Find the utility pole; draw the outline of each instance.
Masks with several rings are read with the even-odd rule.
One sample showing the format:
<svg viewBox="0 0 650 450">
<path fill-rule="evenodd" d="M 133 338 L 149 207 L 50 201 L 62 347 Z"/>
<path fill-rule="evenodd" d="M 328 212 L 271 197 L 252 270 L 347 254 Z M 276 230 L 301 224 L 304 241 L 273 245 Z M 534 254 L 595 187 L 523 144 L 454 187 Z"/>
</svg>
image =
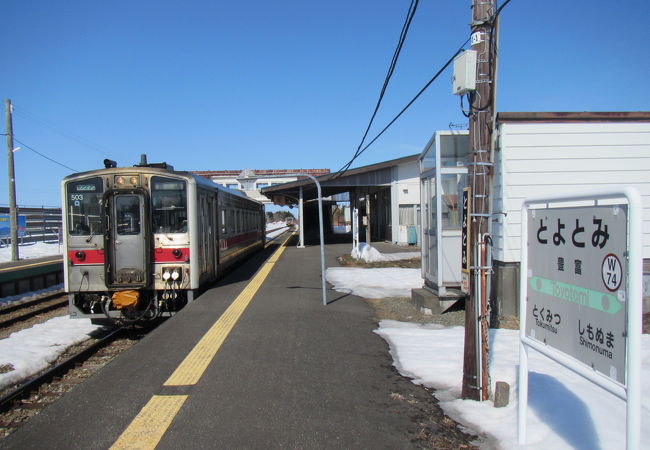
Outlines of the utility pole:
<svg viewBox="0 0 650 450">
<path fill-rule="evenodd" d="M 487 300 L 486 293 L 492 264 L 486 258 L 486 247 L 489 240 L 489 223 L 492 218 L 489 191 L 492 168 L 491 157 L 491 148 L 494 110 L 495 68 L 495 29 L 493 20 L 495 15 L 494 0 L 472 0 L 472 50 L 477 51 L 476 74 L 476 90 L 470 93 L 468 176 L 468 184 L 471 189 L 471 227 L 469 244 L 470 252 L 470 288 L 465 310 L 465 339 L 462 393 L 463 398 L 481 401 L 488 399 L 487 352 Z"/>
<path fill-rule="evenodd" d="M 9 195 L 10 219 L 10 232 L 12 261 L 17 261 L 19 258 L 17 228 L 18 228 L 15 183 L 14 156 L 13 157 L 14 149 L 12 119 L 12 105 L 10 99 L 6 99 L 5 103 L 6 107 L 6 126 L 7 142 L 8 174 L 9 187 L 8 191 Z"/>
</svg>

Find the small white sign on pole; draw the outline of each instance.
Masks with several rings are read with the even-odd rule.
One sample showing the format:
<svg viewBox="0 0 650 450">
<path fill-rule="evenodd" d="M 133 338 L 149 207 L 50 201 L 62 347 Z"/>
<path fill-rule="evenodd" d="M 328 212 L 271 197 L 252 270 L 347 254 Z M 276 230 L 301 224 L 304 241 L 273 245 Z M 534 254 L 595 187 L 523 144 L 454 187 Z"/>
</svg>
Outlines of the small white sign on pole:
<svg viewBox="0 0 650 450">
<path fill-rule="evenodd" d="M 627 402 L 627 448 L 638 448 L 640 435 L 640 361 L 642 274 L 641 198 L 634 189 L 596 191 L 582 195 L 525 200 L 522 208 L 522 225 L 520 291 L 520 355 L 518 424 L 520 444 L 525 444 L 528 383 L 527 348 L 532 348 L 579 374 Z"/>
<path fill-rule="evenodd" d="M 354 207 L 356 208 L 353 208 L 352 219 L 352 228 L 353 244 L 353 248 L 358 251 L 359 243 L 359 225 L 358 208 Z"/>
</svg>

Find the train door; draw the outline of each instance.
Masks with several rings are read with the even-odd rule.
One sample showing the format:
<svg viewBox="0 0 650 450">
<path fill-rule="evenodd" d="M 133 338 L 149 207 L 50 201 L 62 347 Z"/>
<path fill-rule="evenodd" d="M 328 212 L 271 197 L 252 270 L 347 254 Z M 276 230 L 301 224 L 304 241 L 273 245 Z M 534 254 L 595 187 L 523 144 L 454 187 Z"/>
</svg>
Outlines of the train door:
<svg viewBox="0 0 650 450">
<path fill-rule="evenodd" d="M 213 199 L 207 192 L 201 192 L 199 199 L 199 209 L 198 213 L 200 218 L 200 227 L 199 231 L 200 235 L 201 261 L 200 259 L 201 276 L 207 278 L 212 278 L 215 273 L 215 268 L 214 263 L 215 259 L 214 236 L 214 225 L 213 218 L 214 214 Z"/>
<path fill-rule="evenodd" d="M 126 192 L 112 191 L 107 197 L 105 218 L 107 222 L 105 238 L 106 262 L 106 284 L 110 287 L 118 287 L 133 288 L 144 287 L 149 284 L 150 264 L 149 238 L 150 234 L 149 225 L 148 202 L 144 191 L 130 191 Z"/>
<path fill-rule="evenodd" d="M 218 195 L 216 194 L 211 197 L 211 227 L 212 231 L 211 236 L 211 245 L 213 249 L 213 265 L 214 273 L 215 277 L 219 275 L 218 271 L 219 251 L 219 228 L 218 199 Z"/>
</svg>

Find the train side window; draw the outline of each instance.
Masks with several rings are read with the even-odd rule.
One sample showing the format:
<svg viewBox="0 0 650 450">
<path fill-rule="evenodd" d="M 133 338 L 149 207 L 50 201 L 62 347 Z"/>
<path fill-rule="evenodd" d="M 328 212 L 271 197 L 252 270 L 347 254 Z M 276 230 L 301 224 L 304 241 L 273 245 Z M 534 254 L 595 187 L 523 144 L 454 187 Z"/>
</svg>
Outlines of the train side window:
<svg viewBox="0 0 650 450">
<path fill-rule="evenodd" d="M 81 180 L 68 182 L 66 186 L 66 194 L 68 231 L 70 235 L 91 235 L 103 234 L 102 215 L 102 206 L 103 186 L 102 179 L 98 177 Z"/>
<path fill-rule="evenodd" d="M 154 176 L 151 180 L 152 223 L 154 232 L 167 233 L 182 233 L 187 232 L 187 194 L 186 183 L 184 180 L 166 177 Z"/>
<path fill-rule="evenodd" d="M 229 233 L 234 233 L 235 229 L 234 228 L 234 221 L 235 223 L 234 216 L 234 210 L 230 209 L 228 211 L 227 231 Z"/>
<path fill-rule="evenodd" d="M 226 218 L 225 214 L 226 212 L 223 208 L 221 211 L 221 232 L 222 234 L 226 234 Z"/>
</svg>

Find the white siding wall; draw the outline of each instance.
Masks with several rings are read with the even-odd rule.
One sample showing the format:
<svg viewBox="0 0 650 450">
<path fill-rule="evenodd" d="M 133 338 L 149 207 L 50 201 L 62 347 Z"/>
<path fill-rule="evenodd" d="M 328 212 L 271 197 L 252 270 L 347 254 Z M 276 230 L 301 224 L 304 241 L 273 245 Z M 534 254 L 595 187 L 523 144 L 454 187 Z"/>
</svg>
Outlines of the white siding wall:
<svg viewBox="0 0 650 450">
<path fill-rule="evenodd" d="M 506 262 L 516 262 L 520 261 L 521 215 L 520 210 L 525 198 L 553 195 L 581 193 L 588 189 L 629 186 L 635 187 L 642 194 L 644 209 L 643 214 L 644 258 L 650 258 L 650 123 L 539 123 L 521 124 L 505 123 L 500 125 L 498 150 L 495 155 L 495 174 L 493 188 L 493 210 L 507 212 L 506 216 L 498 215 L 497 221 L 493 223 L 494 259 Z"/>
<path fill-rule="evenodd" d="M 407 230 L 406 226 L 399 226 L 399 205 L 420 205 L 420 199 L 419 162 L 416 160 L 406 164 L 401 164 L 396 167 L 396 179 L 393 184 L 391 193 L 392 195 L 392 218 L 393 242 L 403 245 L 408 242 Z"/>
</svg>

